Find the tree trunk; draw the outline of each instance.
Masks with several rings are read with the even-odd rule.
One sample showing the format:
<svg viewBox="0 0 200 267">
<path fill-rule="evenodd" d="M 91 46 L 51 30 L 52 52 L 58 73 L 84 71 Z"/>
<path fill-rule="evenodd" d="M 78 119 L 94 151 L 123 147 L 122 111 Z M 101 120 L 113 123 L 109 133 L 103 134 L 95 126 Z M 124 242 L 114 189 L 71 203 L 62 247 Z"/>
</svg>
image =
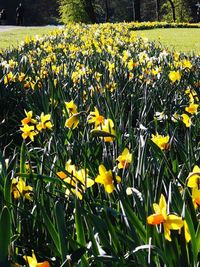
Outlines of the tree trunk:
<svg viewBox="0 0 200 267">
<path fill-rule="evenodd" d="M 109 9 L 108 0 L 105 0 L 105 22 L 108 22 L 109 20 Z"/>
<path fill-rule="evenodd" d="M 141 21 L 140 10 L 140 0 L 135 0 L 134 2 L 135 16 L 135 20 L 137 21 Z"/>
<path fill-rule="evenodd" d="M 174 4 L 172 0 L 169 0 L 172 10 L 173 21 L 175 22 L 176 21 L 175 8 Z"/>
<path fill-rule="evenodd" d="M 88 15 L 88 16 L 92 23 L 96 23 L 97 21 L 96 16 L 94 10 L 93 3 L 92 5 L 92 0 L 84 0 L 84 2 L 85 10 Z"/>
<path fill-rule="evenodd" d="M 159 11 L 160 11 L 159 0 L 156 0 L 156 18 L 158 22 L 160 20 L 160 16 Z"/>
</svg>

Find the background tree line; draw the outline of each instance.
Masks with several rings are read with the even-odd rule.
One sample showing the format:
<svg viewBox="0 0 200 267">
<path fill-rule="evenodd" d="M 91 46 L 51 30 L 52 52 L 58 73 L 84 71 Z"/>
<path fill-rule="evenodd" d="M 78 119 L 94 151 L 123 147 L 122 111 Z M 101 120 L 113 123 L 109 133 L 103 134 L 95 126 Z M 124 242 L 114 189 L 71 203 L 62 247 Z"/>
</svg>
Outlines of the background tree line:
<svg viewBox="0 0 200 267">
<path fill-rule="evenodd" d="M 58 9 L 59 5 L 57 0 L 5 0 L 0 0 L 0 11 L 5 8 L 7 15 L 7 23 L 10 24 L 15 24 L 16 22 L 16 9 L 20 2 L 23 6 L 25 10 L 25 14 L 24 23 L 26 25 L 39 25 L 52 24 L 56 24 L 58 23 L 59 15 Z"/>
<path fill-rule="evenodd" d="M 0 9 L 5 8 L 7 12 L 8 22 L 10 24 L 15 24 L 15 10 L 20 1 L 24 5 L 25 11 L 25 25 L 34 25 L 55 24 L 71 22 L 80 22 L 91 23 L 100 22 L 133 21 L 141 21 L 141 13 L 143 12 L 140 7 L 141 2 L 150 2 L 150 0 L 21 0 L 0 0 Z M 155 2 L 157 6 L 157 19 L 160 20 L 182 22 L 187 21 L 196 21 L 200 18 L 197 17 L 197 9 L 196 4 L 199 0 L 151 0 L 151 2 Z"/>
</svg>

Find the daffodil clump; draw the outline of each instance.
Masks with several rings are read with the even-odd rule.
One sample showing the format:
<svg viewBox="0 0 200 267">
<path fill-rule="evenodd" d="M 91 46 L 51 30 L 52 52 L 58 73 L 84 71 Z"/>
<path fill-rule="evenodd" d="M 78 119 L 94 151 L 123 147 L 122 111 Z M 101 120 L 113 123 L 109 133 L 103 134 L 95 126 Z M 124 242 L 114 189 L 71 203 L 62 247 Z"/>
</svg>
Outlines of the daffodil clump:
<svg viewBox="0 0 200 267">
<path fill-rule="evenodd" d="M 168 23 L 147 22 L 143 23 L 124 23 L 109 23 L 90 25 L 75 24 L 57 28 L 45 36 L 28 37 L 17 48 L 0 53 L 0 200 L 1 205 L 0 214 L 0 265 L 27 266 L 165 266 L 198 266 L 200 249 L 199 213 L 200 205 L 200 148 L 199 92 L 200 86 L 200 62 L 199 55 L 190 55 L 170 51 L 142 36 L 138 38 L 134 29 L 161 27 L 169 27 Z"/>
<path fill-rule="evenodd" d="M 51 116 L 50 114 L 43 115 L 45 114 L 42 112 L 40 117 L 37 118 L 39 119 L 34 119 L 33 117 L 33 113 L 32 111 L 26 112 L 28 111 L 25 111 L 26 117 L 21 120 L 22 126 L 20 129 L 22 133 L 22 138 L 25 139 L 29 138 L 32 141 L 34 141 L 34 137 L 40 132 L 43 130 L 50 129 L 52 129 L 53 125 L 51 121 L 50 122 Z"/>
</svg>

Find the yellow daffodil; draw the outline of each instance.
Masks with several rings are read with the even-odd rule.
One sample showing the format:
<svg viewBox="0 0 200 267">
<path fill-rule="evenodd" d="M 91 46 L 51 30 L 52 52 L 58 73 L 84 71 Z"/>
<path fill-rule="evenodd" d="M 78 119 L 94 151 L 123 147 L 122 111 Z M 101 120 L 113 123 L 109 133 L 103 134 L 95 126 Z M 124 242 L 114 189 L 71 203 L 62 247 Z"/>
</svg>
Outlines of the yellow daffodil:
<svg viewBox="0 0 200 267">
<path fill-rule="evenodd" d="M 185 95 L 187 95 L 189 97 L 190 101 L 190 103 L 194 103 L 195 101 L 199 101 L 199 99 L 197 93 L 192 88 L 188 87 L 185 91 Z"/>
<path fill-rule="evenodd" d="M 115 82 L 110 82 L 105 85 L 105 89 L 110 90 L 108 91 L 113 92 L 115 89 L 116 91 L 117 85 Z"/>
<path fill-rule="evenodd" d="M 187 178 L 187 186 L 191 188 L 193 188 L 200 189 L 200 168 L 196 165 L 195 165 L 192 171 L 193 172 L 190 172 Z"/>
<path fill-rule="evenodd" d="M 120 154 L 116 160 L 119 161 L 118 166 L 119 169 L 127 168 L 132 161 L 132 155 L 129 151 L 128 148 L 125 148 L 122 153 L 121 156 Z"/>
<path fill-rule="evenodd" d="M 164 195 L 161 194 L 160 201 L 159 199 L 159 204 L 155 203 L 153 204 L 153 208 L 155 213 L 147 217 L 147 223 L 151 225 L 154 225 L 163 224 L 165 238 L 169 241 L 171 241 L 171 235 L 170 231 L 173 230 L 179 230 L 184 226 L 184 222 L 181 217 L 178 216 L 173 214 L 167 214 L 167 206 L 166 201 Z M 189 242 L 190 238 L 190 235 L 188 229 L 186 229 L 185 233 L 185 237 Z"/>
<path fill-rule="evenodd" d="M 32 257 L 30 256 L 23 256 L 24 260 L 25 260 L 29 267 L 50 267 L 50 265 L 48 261 L 44 261 L 39 263 L 37 260 L 37 259 L 33 250 L 32 251 Z"/>
<path fill-rule="evenodd" d="M 14 199 L 17 199 L 21 197 L 22 196 L 26 198 L 27 199 L 32 200 L 32 196 L 31 196 L 33 189 L 31 186 L 26 186 L 26 185 L 25 181 L 21 178 L 13 178 L 12 181 L 12 192 Z"/>
<path fill-rule="evenodd" d="M 95 106 L 94 111 L 91 111 L 89 115 L 87 121 L 88 119 L 88 123 L 93 123 L 95 124 L 95 128 L 102 124 L 103 124 L 104 120 L 104 117 L 100 115 L 100 114 L 97 108 Z"/>
<path fill-rule="evenodd" d="M 77 112 L 77 107 L 73 100 L 69 101 L 71 102 L 65 102 L 65 105 L 70 115 L 76 114 Z"/>
<path fill-rule="evenodd" d="M 194 103 L 194 101 L 198 101 L 199 103 L 199 99 L 197 94 L 193 91 L 193 94 L 192 91 L 189 95 L 190 103 Z"/>
<path fill-rule="evenodd" d="M 169 135 L 165 136 L 159 135 L 157 132 L 156 135 L 152 134 L 152 139 L 151 137 L 152 142 L 154 142 L 161 150 L 165 150 L 169 148 L 169 144 L 168 143 L 170 139 Z"/>
<path fill-rule="evenodd" d="M 36 83 L 31 77 L 27 77 L 25 81 L 24 82 L 24 88 L 26 89 L 30 89 L 28 88 L 34 89 L 35 87 L 35 83 Z"/>
<path fill-rule="evenodd" d="M 170 80 L 174 83 L 177 81 L 180 81 L 181 77 L 181 73 L 178 71 L 170 71 L 169 75 L 168 76 Z"/>
<path fill-rule="evenodd" d="M 185 126 L 189 128 L 192 124 L 191 117 L 190 118 L 187 114 L 183 114 L 181 115 L 182 119 L 182 120 L 185 125 Z"/>
<path fill-rule="evenodd" d="M 23 127 L 20 127 L 20 129 L 23 133 L 22 134 L 22 138 L 25 139 L 29 137 L 31 140 L 32 141 L 34 141 L 34 136 L 35 136 L 39 133 L 36 131 L 35 130 L 34 126 L 29 126 L 28 124 L 24 124 L 26 125 L 23 125 Z"/>
<path fill-rule="evenodd" d="M 112 120 L 110 119 L 105 119 L 103 124 L 99 126 L 98 125 L 98 129 L 103 131 L 104 132 L 108 133 L 114 136 L 115 136 L 114 124 Z M 106 136 L 108 137 L 103 137 L 104 142 L 112 142 L 114 141 L 114 137 L 110 136 Z"/>
<path fill-rule="evenodd" d="M 53 126 L 50 120 L 51 119 L 51 115 L 49 114 L 44 115 L 44 113 L 42 112 L 40 117 L 40 121 L 37 125 L 37 127 L 36 125 L 38 131 L 42 131 L 44 129 L 52 129 Z"/>
<path fill-rule="evenodd" d="M 184 229 L 184 233 L 186 242 L 189 242 L 191 240 L 191 236 L 189 230 L 187 222 L 184 220 L 184 226 L 183 224 Z"/>
<path fill-rule="evenodd" d="M 128 62 L 127 66 L 129 71 L 132 71 L 134 67 L 135 68 L 138 64 L 138 63 L 133 61 L 133 59 L 130 59 Z"/>
<path fill-rule="evenodd" d="M 22 124 L 25 125 L 29 123 L 31 123 L 36 124 L 37 122 L 38 121 L 32 118 L 33 116 L 33 112 L 31 111 L 28 112 L 25 110 L 26 117 L 23 119 L 21 121 Z"/>
<path fill-rule="evenodd" d="M 76 170 L 76 166 L 71 164 L 71 160 L 68 160 L 65 167 L 66 173 L 62 171 L 61 172 L 57 172 L 57 175 L 65 182 L 71 185 L 73 187 L 69 190 L 70 189 L 66 189 L 65 194 L 67 196 L 69 196 L 71 192 L 77 196 L 81 201 L 83 197 L 83 195 L 84 191 L 85 193 L 86 188 L 93 186 L 94 182 L 93 180 L 88 177 L 88 171 L 85 169 Z"/>
<path fill-rule="evenodd" d="M 71 163 L 71 159 L 67 161 L 65 165 L 65 168 L 66 172 L 60 171 L 62 172 L 57 172 L 57 175 L 62 179 L 64 179 L 68 177 L 67 173 L 70 173 L 73 177 L 73 174 L 75 174 L 77 170 L 76 171 L 76 166 L 72 164 Z"/>
<path fill-rule="evenodd" d="M 65 123 L 65 127 L 72 129 L 74 129 L 78 126 L 79 122 L 79 120 L 80 114 L 78 113 L 76 114 L 74 114 L 67 119 Z"/>
<path fill-rule="evenodd" d="M 24 75 L 26 74 L 21 72 L 18 77 L 18 80 L 21 82 L 24 80 L 26 75 Z"/>
<path fill-rule="evenodd" d="M 108 67 L 109 72 L 112 74 L 115 68 L 115 63 L 112 63 L 108 61 L 107 65 Z"/>
<path fill-rule="evenodd" d="M 14 79 L 15 81 L 14 76 L 12 72 L 9 72 L 4 78 L 4 83 L 5 85 L 9 83 L 10 81 L 14 81 Z"/>
<path fill-rule="evenodd" d="M 103 184 L 106 192 L 108 193 L 112 193 L 113 192 L 115 188 L 114 184 L 114 180 L 113 175 L 111 170 L 107 171 L 105 167 L 103 166 L 105 165 L 100 165 L 99 168 L 99 175 L 95 178 L 95 182 L 98 183 Z M 118 176 L 115 177 L 117 183 L 121 182 L 121 178 Z"/>
<path fill-rule="evenodd" d="M 186 111 L 191 114 L 197 114 L 198 107 L 199 105 L 198 104 L 190 103 L 190 105 L 189 106 L 185 108 L 185 112 Z"/>
<path fill-rule="evenodd" d="M 197 209 L 200 205 L 200 189 L 194 187 L 193 189 L 192 187 L 192 199 L 195 209 Z"/>
<path fill-rule="evenodd" d="M 183 68 L 186 68 L 191 69 L 192 67 L 192 63 L 188 60 L 184 59 L 182 62 Z"/>
<path fill-rule="evenodd" d="M 8 62 L 10 69 L 13 69 L 14 67 L 18 65 L 19 64 L 15 61 L 13 61 L 12 59 L 8 61 Z"/>
<path fill-rule="evenodd" d="M 174 55 L 174 60 L 177 61 L 178 61 L 180 57 L 180 53 L 178 52 L 174 52 L 173 57 Z"/>
</svg>

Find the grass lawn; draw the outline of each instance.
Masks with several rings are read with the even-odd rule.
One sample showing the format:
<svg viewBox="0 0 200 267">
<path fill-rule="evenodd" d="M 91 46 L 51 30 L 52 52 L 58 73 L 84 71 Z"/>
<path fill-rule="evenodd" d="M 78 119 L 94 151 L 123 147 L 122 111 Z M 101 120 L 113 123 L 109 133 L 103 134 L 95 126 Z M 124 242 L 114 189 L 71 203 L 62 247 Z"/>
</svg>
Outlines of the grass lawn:
<svg viewBox="0 0 200 267">
<path fill-rule="evenodd" d="M 51 27 L 45 26 L 47 27 L 25 27 L 21 29 L 16 29 L 0 32 L 0 49 L 6 49 L 14 47 L 12 46 L 16 46 L 19 44 L 24 40 L 26 36 L 30 36 L 47 34 L 48 33 L 56 27 Z"/>
<path fill-rule="evenodd" d="M 151 40 L 155 40 L 162 43 L 162 45 L 172 51 L 174 50 L 179 52 L 183 52 L 199 54 L 200 52 L 200 29 L 182 28 L 169 28 L 165 29 L 161 29 L 139 30 L 135 32 L 139 36 L 145 36 Z M 30 36 L 46 34 L 50 32 L 54 27 L 26 27 L 28 28 L 18 29 L 2 32 L 0 34 L 0 49 L 4 49 L 9 48 L 15 46 L 25 39 L 26 36 Z"/>
<path fill-rule="evenodd" d="M 150 40 L 155 40 L 161 42 L 163 46 L 168 48 L 172 51 L 175 50 L 175 51 L 191 53 L 193 52 L 196 54 L 200 54 L 200 29 L 182 28 L 169 28 L 165 29 L 158 29 L 142 30 L 136 31 L 136 33 L 139 37 L 141 35 L 146 37 Z"/>
</svg>

